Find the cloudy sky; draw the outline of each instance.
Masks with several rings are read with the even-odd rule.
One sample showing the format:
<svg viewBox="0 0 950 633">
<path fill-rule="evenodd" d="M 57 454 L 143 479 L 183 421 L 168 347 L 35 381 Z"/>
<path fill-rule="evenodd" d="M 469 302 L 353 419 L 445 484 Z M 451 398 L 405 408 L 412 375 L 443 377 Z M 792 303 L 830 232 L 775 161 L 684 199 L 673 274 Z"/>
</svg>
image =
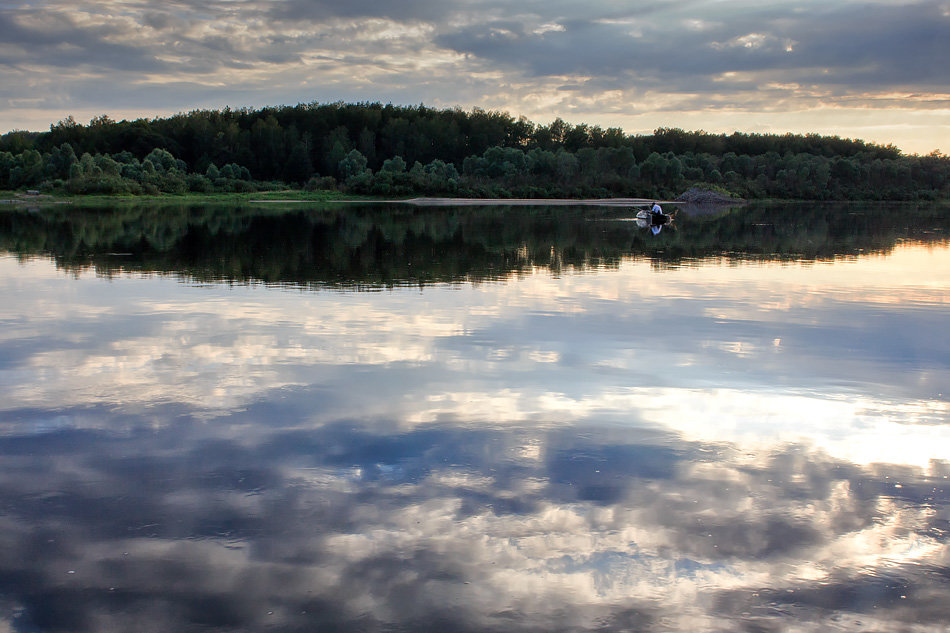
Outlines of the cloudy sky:
<svg viewBox="0 0 950 633">
<path fill-rule="evenodd" d="M 728 0 L 589 0 L 581 3 L 562 0 L 466 0 L 451 2 L 428 0 L 248 0 L 175 0 L 159 3 L 142 0 L 0 0 L 0 133 L 14 129 L 42 130 L 71 113 L 81 122 L 104 112 L 117 119 L 164 115 L 193 109 L 342 101 L 374 101 L 447 107 L 501 109 L 543 124 L 558 116 L 570 121 L 622 127 L 629 133 L 647 132 L 661 126 L 731 132 L 816 132 L 894 144 L 911 154 L 950 149 L 950 0 L 800 0 L 795 2 Z"/>
</svg>

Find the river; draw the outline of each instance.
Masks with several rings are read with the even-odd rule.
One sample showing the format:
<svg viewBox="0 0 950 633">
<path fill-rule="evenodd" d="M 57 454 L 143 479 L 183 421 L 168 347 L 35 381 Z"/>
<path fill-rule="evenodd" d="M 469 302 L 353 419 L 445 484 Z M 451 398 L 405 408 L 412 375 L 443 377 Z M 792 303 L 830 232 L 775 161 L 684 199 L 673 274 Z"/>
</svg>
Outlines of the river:
<svg viewBox="0 0 950 633">
<path fill-rule="evenodd" d="M 117 205 L 112 208 L 54 207 L 0 212 L 0 631 L 144 631 L 946 631 L 950 590 L 950 211 L 945 205 L 758 205 L 680 217 L 657 236 L 637 225 L 629 209 L 580 207 L 409 208 L 392 205 L 258 207 Z"/>
</svg>

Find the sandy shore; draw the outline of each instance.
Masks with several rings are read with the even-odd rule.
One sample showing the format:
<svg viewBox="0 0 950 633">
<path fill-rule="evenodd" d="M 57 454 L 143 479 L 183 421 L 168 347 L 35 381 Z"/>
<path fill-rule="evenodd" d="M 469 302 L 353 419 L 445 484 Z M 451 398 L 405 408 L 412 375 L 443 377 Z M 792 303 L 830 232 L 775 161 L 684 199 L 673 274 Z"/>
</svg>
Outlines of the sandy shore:
<svg viewBox="0 0 950 633">
<path fill-rule="evenodd" d="M 362 204 L 367 203 L 407 204 L 415 206 L 585 206 L 640 207 L 652 205 L 657 199 L 633 198 L 582 199 L 528 199 L 520 198 L 516 199 L 478 198 L 441 198 L 419 197 L 414 199 L 373 200 L 329 200 L 325 202 Z M 267 200 L 250 200 L 255 203 L 273 203 L 312 202 L 304 199 L 271 199 Z M 659 204 L 684 204 L 684 202 L 659 200 Z"/>
<path fill-rule="evenodd" d="M 557 199 L 540 199 L 458 198 L 419 197 L 411 199 L 347 200 L 329 200 L 320 202 L 331 204 L 401 204 L 422 207 L 473 207 L 496 206 L 586 206 L 615 207 L 635 209 L 649 209 L 655 201 L 665 207 L 673 206 L 681 212 L 690 215 L 703 215 L 713 213 L 720 213 L 730 208 L 745 204 L 744 200 L 719 200 L 702 202 L 678 200 L 658 200 L 650 198 Z M 303 203 L 314 202 L 303 199 L 281 199 L 279 200 L 250 200 L 254 204 L 267 203 Z"/>
<path fill-rule="evenodd" d="M 651 205 L 658 200 L 653 199 L 637 198 L 580 199 L 493 199 L 471 198 L 429 198 L 423 197 L 406 200 L 390 201 L 419 206 L 572 206 L 619 206 L 623 207 Z M 680 204 L 679 202 L 659 200 L 659 204 Z"/>
</svg>

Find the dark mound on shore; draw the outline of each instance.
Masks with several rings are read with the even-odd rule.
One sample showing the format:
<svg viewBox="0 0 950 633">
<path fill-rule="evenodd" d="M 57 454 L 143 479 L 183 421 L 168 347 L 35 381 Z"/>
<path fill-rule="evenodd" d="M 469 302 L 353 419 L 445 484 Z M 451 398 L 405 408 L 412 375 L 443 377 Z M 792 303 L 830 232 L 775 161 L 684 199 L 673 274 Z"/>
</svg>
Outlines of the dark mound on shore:
<svg viewBox="0 0 950 633">
<path fill-rule="evenodd" d="M 738 203 L 744 202 L 744 200 L 737 198 L 718 192 L 697 187 L 693 187 L 676 197 L 676 201 L 702 205 L 723 204 L 727 204 L 734 205 Z"/>
</svg>

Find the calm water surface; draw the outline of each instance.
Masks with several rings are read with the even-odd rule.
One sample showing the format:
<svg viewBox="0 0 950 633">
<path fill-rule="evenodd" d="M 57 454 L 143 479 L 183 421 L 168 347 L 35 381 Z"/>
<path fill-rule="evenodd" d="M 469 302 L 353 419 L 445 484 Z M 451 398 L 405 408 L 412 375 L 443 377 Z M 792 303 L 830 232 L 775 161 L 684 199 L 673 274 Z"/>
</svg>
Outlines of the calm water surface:
<svg viewBox="0 0 950 633">
<path fill-rule="evenodd" d="M 655 238 L 621 209 L 564 208 L 504 209 L 130 207 L 91 210 L 64 208 L 0 211 L 0 631 L 780 631 L 946 631 L 950 620 L 950 253 L 947 207 L 754 207 L 682 218 Z"/>
</svg>

